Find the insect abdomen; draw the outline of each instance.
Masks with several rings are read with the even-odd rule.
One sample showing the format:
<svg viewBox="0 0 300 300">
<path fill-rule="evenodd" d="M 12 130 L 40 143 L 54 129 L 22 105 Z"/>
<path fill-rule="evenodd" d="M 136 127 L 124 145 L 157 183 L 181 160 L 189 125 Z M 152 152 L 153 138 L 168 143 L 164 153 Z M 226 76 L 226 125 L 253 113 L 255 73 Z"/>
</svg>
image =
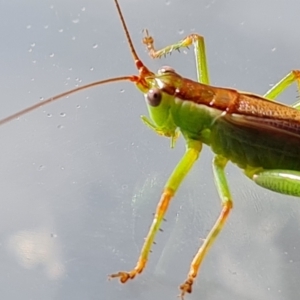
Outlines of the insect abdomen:
<svg viewBox="0 0 300 300">
<path fill-rule="evenodd" d="M 265 169 L 281 169 L 296 170 L 300 171 L 300 138 L 296 136 L 285 134 L 284 132 L 264 129 L 254 128 L 233 124 L 223 118 L 219 118 L 211 128 L 210 145 L 213 151 L 217 154 L 222 155 L 238 165 L 242 168 L 246 168 L 248 166 L 257 167 L 261 167 Z"/>
</svg>

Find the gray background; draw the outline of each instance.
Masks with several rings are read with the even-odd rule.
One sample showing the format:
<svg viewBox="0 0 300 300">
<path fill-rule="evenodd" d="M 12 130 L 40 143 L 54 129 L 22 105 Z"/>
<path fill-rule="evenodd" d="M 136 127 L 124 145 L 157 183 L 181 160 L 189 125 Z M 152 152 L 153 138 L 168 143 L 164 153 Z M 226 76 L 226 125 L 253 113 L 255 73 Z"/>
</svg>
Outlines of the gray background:
<svg viewBox="0 0 300 300">
<path fill-rule="evenodd" d="M 213 182 L 210 150 L 205 148 L 198 163 L 186 180 L 170 208 L 163 226 L 164 232 L 158 234 L 147 270 L 135 280 L 125 285 L 107 281 L 107 275 L 115 271 L 132 268 L 135 264 L 163 185 L 185 148 L 182 139 L 174 150 L 170 149 L 168 140 L 157 136 L 140 122 L 139 116 L 146 113 L 143 97 L 130 83 L 118 83 L 104 86 L 78 94 L 33 112 L 0 128 L 1 145 L 0 150 L 0 299 L 176 299 L 178 285 L 184 281 L 192 258 L 220 211 L 219 201 Z M 206 37 L 207 48 L 212 84 L 263 93 L 293 68 L 300 68 L 300 1 L 264 1 L 178 0 L 119 0 L 137 51 L 145 63 L 154 70 L 168 63 L 184 76 L 195 78 L 193 51 L 173 55 L 162 61 L 151 61 L 140 42 L 143 28 L 148 28 L 160 46 L 179 40 L 186 34 L 196 31 Z M 0 119 L 38 101 L 84 83 L 115 76 L 136 73 L 114 5 L 112 0 L 15 1 L 1 1 L 1 25 L 0 74 L 1 78 Z M 300 204 L 298 199 L 280 195 L 261 189 L 248 180 L 235 166 L 230 165 L 227 170 L 235 205 L 229 222 L 207 257 L 202 267 L 192 295 L 188 295 L 185 299 L 258 299 L 299 299 L 300 253 Z M 298 97 L 294 86 L 281 97 L 293 103 Z"/>
</svg>

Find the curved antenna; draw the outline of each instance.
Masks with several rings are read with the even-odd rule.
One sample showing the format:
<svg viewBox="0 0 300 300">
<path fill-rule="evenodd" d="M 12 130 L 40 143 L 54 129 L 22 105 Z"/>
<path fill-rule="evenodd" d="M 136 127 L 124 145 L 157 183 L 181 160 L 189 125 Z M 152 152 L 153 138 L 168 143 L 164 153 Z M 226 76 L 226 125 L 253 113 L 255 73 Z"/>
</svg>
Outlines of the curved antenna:
<svg viewBox="0 0 300 300">
<path fill-rule="evenodd" d="M 112 78 L 94 82 L 84 85 L 62 93 L 47 99 L 39 102 L 16 113 L 9 116 L 1 120 L 0 121 L 0 126 L 16 118 L 18 118 L 25 114 L 30 112 L 40 107 L 77 92 L 103 84 L 120 81 L 130 81 L 135 83 L 146 84 L 144 80 L 146 76 L 152 75 L 152 73 L 147 69 L 139 58 L 136 52 L 133 44 L 127 27 L 118 2 L 119 1 L 115 0 L 115 4 L 120 18 L 121 20 L 122 26 L 125 32 L 126 38 L 130 48 L 131 53 L 134 59 L 136 66 L 139 71 L 139 76 L 131 75 L 133 76 L 125 76 Z"/>
<path fill-rule="evenodd" d="M 135 82 L 139 79 L 138 78 L 137 76 L 121 76 L 123 77 L 119 77 L 102 80 L 87 84 L 62 93 L 55 96 L 39 102 L 18 112 L 7 117 L 1 120 L 0 121 L 0 126 L 16 118 L 18 118 L 25 114 L 30 112 L 40 107 L 55 101 L 62 98 L 83 90 L 101 85 L 102 84 L 103 84 L 120 81 L 130 81 Z"/>
</svg>

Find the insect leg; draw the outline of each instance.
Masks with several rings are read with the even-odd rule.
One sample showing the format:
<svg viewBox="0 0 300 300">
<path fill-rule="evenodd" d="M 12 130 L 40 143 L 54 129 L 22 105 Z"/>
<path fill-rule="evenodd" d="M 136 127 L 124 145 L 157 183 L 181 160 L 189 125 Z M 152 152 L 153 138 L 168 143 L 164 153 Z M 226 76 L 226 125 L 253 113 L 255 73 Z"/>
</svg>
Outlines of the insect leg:
<svg viewBox="0 0 300 300">
<path fill-rule="evenodd" d="M 169 54 L 175 50 L 179 51 L 181 47 L 182 48 L 188 47 L 193 45 L 195 54 L 196 61 L 197 79 L 200 83 L 209 84 L 210 80 L 209 79 L 209 75 L 206 54 L 204 37 L 195 33 L 189 35 L 180 41 L 176 43 L 167 46 L 157 51 L 154 46 L 154 41 L 153 37 L 149 36 L 148 32 L 149 31 L 145 30 L 145 37 L 143 38 L 143 42 L 147 47 L 149 54 L 152 58 L 160 58 L 164 55 Z"/>
<path fill-rule="evenodd" d="M 265 170 L 252 174 L 250 178 L 257 184 L 267 189 L 283 194 L 291 195 L 296 196 L 300 196 L 300 172 L 296 171 L 286 170 Z"/>
<path fill-rule="evenodd" d="M 292 71 L 288 73 L 285 77 L 276 84 L 268 91 L 264 94 L 264 97 L 269 99 L 270 100 L 275 100 L 276 97 L 280 94 L 293 83 L 296 82 L 297 86 L 298 93 L 300 94 L 300 70 L 292 70 Z M 300 109 L 300 103 L 298 102 L 292 106 L 298 109 Z"/>
<path fill-rule="evenodd" d="M 219 195 L 221 199 L 222 209 L 220 214 L 217 220 L 195 256 L 191 264 L 189 273 L 187 278 L 185 282 L 180 286 L 181 292 L 181 299 L 186 292 L 191 293 L 192 291 L 192 286 L 195 279 L 199 270 L 201 264 L 205 256 L 218 235 L 223 228 L 228 217 L 229 213 L 233 206 L 232 200 L 226 177 L 224 170 L 227 162 L 227 159 L 221 156 L 215 156 L 213 163 L 213 167 L 215 182 Z"/>
<path fill-rule="evenodd" d="M 165 186 L 159 202 L 156 209 L 155 216 L 143 246 L 137 263 L 134 269 L 128 272 L 121 271 L 115 274 L 110 275 L 110 278 L 114 278 L 119 277 L 121 283 L 125 283 L 127 280 L 132 279 L 138 274 L 142 272 L 146 265 L 151 248 L 154 241 L 155 236 L 160 227 L 162 221 L 170 203 L 172 199 L 186 175 L 187 175 L 197 159 L 202 148 L 202 143 L 198 141 L 190 140 L 187 142 L 187 146 L 185 154 L 179 162 L 169 178 Z"/>
</svg>

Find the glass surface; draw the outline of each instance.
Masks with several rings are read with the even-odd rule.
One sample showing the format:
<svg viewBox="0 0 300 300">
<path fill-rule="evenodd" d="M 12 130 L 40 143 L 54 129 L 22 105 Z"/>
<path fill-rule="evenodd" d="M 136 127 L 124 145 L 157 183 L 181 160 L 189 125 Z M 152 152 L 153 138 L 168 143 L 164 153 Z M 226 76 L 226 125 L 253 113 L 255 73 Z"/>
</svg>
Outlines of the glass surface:
<svg viewBox="0 0 300 300">
<path fill-rule="evenodd" d="M 0 154 L 0 233 L 0 287 L 2 299 L 140 299 L 176 299 L 179 285 L 185 280 L 191 260 L 219 213 L 220 203 L 213 181 L 210 149 L 205 148 L 197 164 L 187 178 L 168 211 L 162 232 L 158 234 L 148 266 L 141 276 L 125 285 L 106 280 L 108 274 L 134 267 L 164 183 L 185 149 L 182 138 L 173 150 L 169 148 L 169 141 L 156 135 L 142 124 L 139 116 L 146 113 L 143 96 L 130 83 L 120 82 L 83 92 L 37 110 L 0 128 L 1 143 Z M 272 0 L 259 1 L 139 0 L 119 0 L 136 49 L 146 65 L 155 70 L 164 65 L 170 65 L 185 77 L 196 78 L 193 49 L 176 53 L 160 61 L 151 61 L 141 43 L 142 29 L 147 28 L 161 46 L 177 41 L 193 31 L 205 35 L 212 84 L 240 89 L 262 94 L 292 69 L 300 67 L 299 11 L 300 2 Z M 135 68 L 112 0 L 83 1 L 78 0 L 32 1 L 1 1 L 1 80 L 0 119 L 41 100 L 88 82 L 116 76 L 135 74 Z M 298 199 L 273 193 L 258 187 L 246 178 L 236 166 L 228 165 L 228 178 L 234 201 L 234 209 L 228 223 L 208 255 L 201 269 L 192 294 L 185 297 L 189 300 L 198 299 L 255 299 L 274 300 L 299 298 L 300 254 L 300 204 Z M 295 102 L 298 96 L 294 85 L 280 98 L 290 103 Z"/>
</svg>

